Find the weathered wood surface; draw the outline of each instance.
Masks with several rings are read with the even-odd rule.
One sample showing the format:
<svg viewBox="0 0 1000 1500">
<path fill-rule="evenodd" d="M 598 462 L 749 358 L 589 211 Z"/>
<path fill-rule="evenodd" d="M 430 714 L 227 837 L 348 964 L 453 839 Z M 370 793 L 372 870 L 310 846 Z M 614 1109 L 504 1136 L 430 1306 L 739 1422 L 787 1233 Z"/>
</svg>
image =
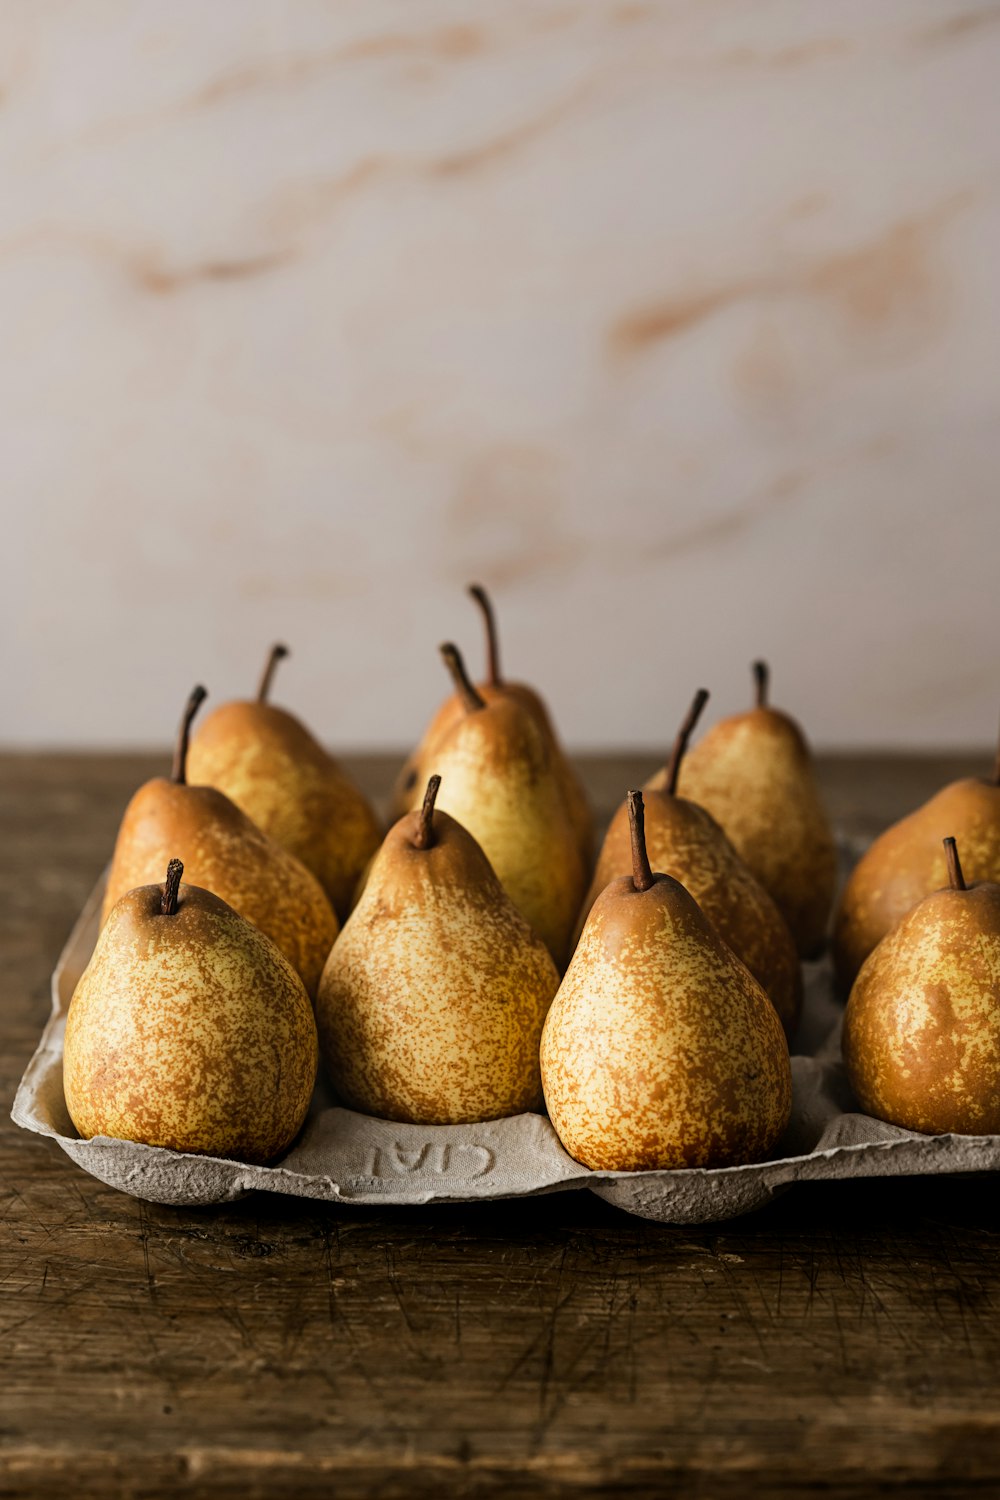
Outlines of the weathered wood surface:
<svg viewBox="0 0 1000 1500">
<path fill-rule="evenodd" d="M 106 855 L 127 792 L 160 761 L 137 757 L 0 757 L 3 1120 L 0 1138 L 0 1493 L 13 1495 L 412 1496 L 431 1494 L 522 1496 L 585 1492 L 719 1496 L 1000 1494 L 1000 1218 L 995 1177 L 798 1187 L 761 1214 L 700 1230 L 635 1221 L 581 1191 L 515 1204 L 369 1212 L 260 1195 L 216 1211 L 146 1206 L 95 1183 L 48 1144 L 14 1129 L 5 1113 L 48 1010 L 48 975 L 70 924 Z M 831 807 L 853 826 L 873 829 L 913 805 L 947 777 L 978 764 L 893 758 L 843 759 L 823 766 Z M 610 756 L 587 768 L 603 811 L 648 767 Z M 357 768 L 372 791 L 385 789 L 389 763 L 370 757 Z"/>
</svg>

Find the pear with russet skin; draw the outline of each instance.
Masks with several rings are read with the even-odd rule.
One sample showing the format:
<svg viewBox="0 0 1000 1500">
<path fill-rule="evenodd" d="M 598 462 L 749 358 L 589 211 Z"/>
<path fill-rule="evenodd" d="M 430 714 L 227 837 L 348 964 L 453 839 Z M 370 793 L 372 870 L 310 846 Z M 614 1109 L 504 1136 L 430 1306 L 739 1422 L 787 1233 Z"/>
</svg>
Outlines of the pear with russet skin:
<svg viewBox="0 0 1000 1500">
<path fill-rule="evenodd" d="M 421 810 L 407 814 L 390 830 L 373 863 L 365 890 L 328 960 L 320 986 L 317 1011 L 323 1057 L 338 1096 L 350 1107 L 384 1118 L 423 1124 L 449 1124 L 494 1119 L 541 1107 L 538 1048 L 543 1020 L 560 981 L 550 954 L 503 889 L 483 851 L 463 826 L 433 806 L 441 779 L 431 777 Z"/>
<path fill-rule="evenodd" d="M 124 893 L 154 881 L 172 856 L 182 859 L 192 884 L 214 892 L 273 941 L 297 971 L 312 996 L 340 926 L 320 883 L 290 852 L 269 837 L 217 788 L 188 784 L 188 744 L 191 722 L 206 694 L 200 686 L 190 696 L 180 725 L 171 778 L 156 777 L 139 788 L 127 806 L 118 834 L 103 902 L 102 925 Z"/>
<path fill-rule="evenodd" d="M 842 1046 L 847 1076 L 864 1112 L 905 1129 L 932 1134 L 1000 1135 L 1000 884 L 988 880 L 966 884 L 954 837 L 942 842 L 949 875 L 948 886 L 920 899 L 867 957 L 853 985 L 845 1014 Z"/>
<path fill-rule="evenodd" d="M 500 699 L 512 699 L 530 713 L 549 746 L 553 765 L 577 839 L 584 864 L 589 868 L 593 860 L 595 839 L 594 818 L 582 781 L 562 747 L 545 703 L 539 694 L 527 684 L 508 680 L 501 674 L 498 631 L 491 600 L 481 584 L 471 584 L 467 591 L 482 612 L 487 644 L 487 677 L 474 686 L 487 704 Z M 437 768 L 436 751 L 451 731 L 463 718 L 466 712 L 461 693 L 456 691 L 443 701 L 428 726 L 421 741 L 402 768 L 393 791 L 392 806 L 396 817 L 411 808 L 428 775 Z"/>
<path fill-rule="evenodd" d="M 105 1136 L 173 1150 L 264 1164 L 287 1151 L 304 1123 L 315 1083 L 318 1049 L 312 1006 L 299 975 L 270 939 L 213 893 L 181 881 L 182 863 L 170 860 L 166 882 L 129 890 L 113 907 L 71 1001 L 66 1022 L 63 1069 L 65 1098 L 71 1119 L 82 1138 Z"/>
<path fill-rule="evenodd" d="M 380 842 L 381 830 L 365 796 L 297 717 L 267 701 L 276 664 L 288 654 L 286 646 L 274 645 L 269 655 L 255 700 L 226 702 L 208 716 L 193 738 L 189 756 L 190 776 L 199 784 L 214 786 L 224 793 L 268 835 L 300 860 L 319 880 L 341 921 L 347 916 L 358 877 Z"/>
<path fill-rule="evenodd" d="M 768 704 L 769 671 L 765 663 L 756 661 L 753 668 L 757 686 L 756 707 L 717 722 L 684 758 L 679 784 L 681 795 L 705 808 L 719 824 L 738 854 L 771 896 L 786 921 L 801 957 L 817 957 L 823 947 L 836 883 L 836 850 L 833 835 L 820 795 L 810 751 L 800 727 L 791 717 Z M 665 772 L 660 772 L 646 786 L 659 791 Z"/>
<path fill-rule="evenodd" d="M 788 1122 L 791 1108 L 791 1068 L 786 1040 L 775 1009 L 759 984 L 725 944 L 680 882 L 650 869 L 643 837 L 641 793 L 628 793 L 634 854 L 633 874 L 612 880 L 595 902 L 571 962 L 546 1019 L 541 1043 L 541 1067 L 546 1106 L 553 1125 L 568 1154 L 594 1170 L 632 1170 L 716 1167 L 759 1160 L 773 1150 Z"/>
<path fill-rule="evenodd" d="M 833 953 L 838 980 L 845 991 L 851 986 L 866 958 L 916 903 L 946 884 L 948 871 L 941 841 L 950 831 L 958 840 L 967 877 L 971 882 L 1000 881 L 1000 751 L 993 779 L 968 777 L 948 784 L 921 806 L 882 833 L 865 852 L 852 871 L 841 894 L 833 934 Z"/>
<path fill-rule="evenodd" d="M 677 795 L 677 780 L 689 738 L 709 696 L 705 690 L 698 691 L 675 740 L 662 791 L 647 791 L 644 800 L 644 824 L 647 853 L 652 867 L 679 880 L 724 941 L 746 965 L 770 997 L 789 1039 L 794 1034 L 802 1005 L 802 976 L 796 949 L 787 925 L 770 896 L 737 854 L 717 823 L 705 809 Z M 632 867 L 631 829 L 628 803 L 622 802 L 611 821 L 577 925 L 578 933 L 598 896 L 613 879 L 628 874 Z"/>
</svg>

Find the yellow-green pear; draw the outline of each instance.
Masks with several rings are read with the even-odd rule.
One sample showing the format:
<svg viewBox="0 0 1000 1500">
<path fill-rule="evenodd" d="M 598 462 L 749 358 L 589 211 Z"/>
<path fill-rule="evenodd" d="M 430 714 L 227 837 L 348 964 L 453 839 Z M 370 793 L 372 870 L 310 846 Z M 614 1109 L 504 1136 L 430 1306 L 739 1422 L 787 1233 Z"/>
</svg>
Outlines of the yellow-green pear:
<svg viewBox="0 0 1000 1500">
<path fill-rule="evenodd" d="M 475 839 L 454 819 L 433 807 L 441 779 L 430 779 L 421 811 L 407 814 L 391 829 L 376 856 L 364 892 L 331 953 L 321 981 L 317 1009 L 322 1055 L 338 1096 L 350 1107 L 384 1118 L 426 1124 L 473 1122 L 539 1109 L 542 1100 L 537 1047 L 545 1014 L 558 986 L 558 975 L 548 950 L 508 897 Z"/>
<path fill-rule="evenodd" d="M 171 859 L 165 883 L 132 889 L 114 905 L 72 998 L 67 1017 L 64 1047 L 64 1091 L 70 1116 L 81 1137 L 106 1136 L 179 1151 L 264 1163 L 284 1153 L 298 1134 L 310 1105 L 317 1068 L 317 1035 L 311 1004 L 300 978 L 275 944 L 216 895 L 180 881 L 183 866 Z"/>
<path fill-rule="evenodd" d="M 718 824 L 704 808 L 676 794 L 677 781 L 686 746 L 709 695 L 699 689 L 676 737 L 663 790 L 647 792 L 644 801 L 645 840 L 650 865 L 681 882 L 727 945 L 743 961 L 771 999 L 788 1037 L 794 1034 L 802 1005 L 802 974 L 795 945 L 786 924 L 771 897 L 736 853 Z M 629 874 L 633 865 L 629 805 L 623 801 L 611 821 L 577 925 L 578 933 L 603 889 L 615 878 Z"/>
<path fill-rule="evenodd" d="M 310 995 L 314 995 L 325 961 L 339 929 L 335 914 L 319 882 L 288 850 L 269 837 L 217 788 L 187 784 L 187 748 L 191 722 L 206 693 L 200 686 L 190 696 L 180 726 L 171 778 L 154 778 L 139 788 L 126 808 L 118 834 L 103 901 L 102 923 L 125 893 L 153 881 L 174 855 L 185 864 L 191 883 L 212 891 L 254 924 L 279 947 L 302 978 Z"/>
<path fill-rule="evenodd" d="M 594 904 L 571 962 L 546 1019 L 541 1043 L 541 1065 L 546 1107 L 559 1138 L 570 1155 L 594 1170 L 629 1170 L 715 1167 L 758 1160 L 774 1149 L 791 1116 L 791 1072 L 787 1044 L 777 1013 L 760 985 L 726 945 L 679 881 L 650 869 L 643 836 L 641 793 L 629 792 L 634 858 L 632 874 L 611 881 Z"/>
<path fill-rule="evenodd" d="M 756 661 L 757 704 L 752 710 L 720 720 L 685 757 L 679 780 L 680 793 L 706 809 L 721 826 L 733 847 L 771 896 L 786 921 L 801 957 L 815 957 L 823 948 L 836 882 L 836 847 L 820 794 L 809 747 L 799 725 L 788 715 L 768 706 L 768 666 Z M 647 783 L 649 789 L 661 789 L 665 771 Z"/>
<path fill-rule="evenodd" d="M 320 881 L 341 921 L 347 916 L 357 878 L 381 840 L 378 822 L 364 795 L 297 717 L 267 701 L 275 666 L 288 653 L 286 647 L 276 644 L 271 650 L 255 701 L 231 701 L 220 706 L 204 721 L 190 745 L 189 770 L 192 781 L 220 789 L 267 834 L 297 857 Z"/>
<path fill-rule="evenodd" d="M 866 958 L 851 991 L 844 1019 L 843 1054 L 849 1080 L 864 1112 L 905 1129 L 934 1134 L 1000 1135 L 1000 885 L 990 880 L 966 884 L 954 837 L 943 840 L 950 885 L 919 900 Z"/>
</svg>

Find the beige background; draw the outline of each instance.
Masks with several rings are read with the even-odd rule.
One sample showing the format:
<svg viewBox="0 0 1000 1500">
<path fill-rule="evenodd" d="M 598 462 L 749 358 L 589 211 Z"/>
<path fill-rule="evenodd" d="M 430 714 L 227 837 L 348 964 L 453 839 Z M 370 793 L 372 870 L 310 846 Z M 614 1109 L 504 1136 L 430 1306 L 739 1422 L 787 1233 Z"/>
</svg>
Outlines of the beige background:
<svg viewBox="0 0 1000 1500">
<path fill-rule="evenodd" d="M 777 692 L 822 745 L 983 745 L 993 736 L 1000 690 L 996 637 L 1000 451 L 1000 4 L 801 0 L 701 3 L 242 3 L 42 3 L 0 11 L 0 451 L 3 455 L 5 682 L 0 738 L 21 744 L 162 744 L 194 679 L 219 697 L 248 689 L 273 635 L 294 645 L 279 691 L 333 741 L 357 748 L 408 744 L 446 685 L 433 648 L 451 634 L 477 655 L 478 630 L 461 585 L 475 576 L 495 586 L 509 667 L 547 689 L 567 739 L 580 746 L 665 743 L 692 688 L 704 681 L 724 709 L 746 698 L 749 657 L 771 656 Z"/>
</svg>

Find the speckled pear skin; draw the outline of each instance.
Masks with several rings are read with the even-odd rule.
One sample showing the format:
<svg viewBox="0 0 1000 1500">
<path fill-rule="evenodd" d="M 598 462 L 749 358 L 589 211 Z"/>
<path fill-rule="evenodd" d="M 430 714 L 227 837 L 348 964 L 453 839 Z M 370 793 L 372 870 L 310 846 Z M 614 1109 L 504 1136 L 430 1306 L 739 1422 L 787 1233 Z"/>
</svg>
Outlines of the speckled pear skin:
<svg viewBox="0 0 1000 1500">
<path fill-rule="evenodd" d="M 758 708 L 721 720 L 686 754 L 680 769 L 678 788 L 680 794 L 706 808 L 721 826 L 734 848 L 771 896 L 786 921 L 801 957 L 814 957 L 823 949 L 836 884 L 836 850 L 833 835 L 818 789 L 809 748 L 799 727 L 790 717 L 772 708 Z M 663 787 L 662 772 L 649 783 L 650 789 Z"/>
<path fill-rule="evenodd" d="M 340 919 L 346 918 L 359 875 L 381 840 L 380 826 L 362 793 L 295 715 L 265 702 L 236 701 L 222 705 L 205 719 L 191 741 L 187 763 L 188 780 L 193 784 L 214 786 L 223 792 L 272 838 L 297 857 L 318 878 Z"/>
<path fill-rule="evenodd" d="M 297 973 L 269 939 L 213 893 L 182 883 L 175 915 L 160 915 L 161 884 L 129 891 L 113 908 L 73 996 L 67 1017 L 64 1048 L 64 1089 L 70 1117 L 82 1137 L 107 1136 L 175 1150 L 266 1163 L 285 1152 L 301 1129 L 312 1096 L 319 1054 L 311 1003 Z"/>
<path fill-rule="evenodd" d="M 558 966 L 566 962 L 573 928 L 587 882 L 587 872 L 561 790 L 550 747 L 531 715 L 510 698 L 495 699 L 480 710 L 466 711 L 438 747 L 427 770 L 443 778 L 437 804 L 463 825 L 480 845 L 505 890 L 549 948 Z"/>
<path fill-rule="evenodd" d="M 850 994 L 844 1021 L 843 1054 L 849 1080 L 863 1111 L 890 1123 L 924 1133 L 1000 1134 L 1000 885 L 984 881 L 962 890 L 943 889 L 923 898 L 876 947 L 862 967 Z"/>
<path fill-rule="evenodd" d="M 685 799 L 652 791 L 644 795 L 646 845 L 651 866 L 680 881 L 720 936 L 757 979 L 775 1007 L 788 1038 L 793 1035 L 800 1015 L 803 995 L 802 973 L 793 939 L 773 900 L 735 851 L 709 812 Z M 611 881 L 632 871 L 632 857 L 628 806 L 623 801 L 611 821 L 577 925 L 579 931 L 598 896 Z"/>
<path fill-rule="evenodd" d="M 538 1051 L 542 1023 L 560 980 L 549 952 L 509 899 L 476 841 L 454 820 L 439 810 L 434 813 L 435 844 L 424 850 L 413 846 L 420 814 L 407 814 L 390 831 L 376 858 L 363 894 L 329 957 L 320 985 L 317 1012 L 323 1058 L 337 1093 L 351 1107 L 382 1118 L 428 1124 L 475 1122 L 538 1109 L 542 1103 Z"/>
<path fill-rule="evenodd" d="M 264 833 L 218 789 L 182 784 L 158 777 L 140 787 L 126 809 L 116 842 L 102 910 L 102 923 L 125 892 L 150 883 L 165 871 L 170 858 L 180 858 L 191 883 L 212 891 L 265 933 L 285 955 L 302 979 L 310 995 L 315 995 L 323 965 L 339 930 L 337 919 L 318 881 L 294 856 Z"/>
<path fill-rule="evenodd" d="M 957 839 L 967 882 L 1000 881 L 1000 787 L 985 780 L 969 778 L 950 783 L 922 806 L 885 831 L 867 850 L 852 872 L 842 893 L 834 926 L 833 953 L 838 980 L 846 992 L 869 954 L 916 903 L 947 884 L 948 874 L 942 840 L 951 835 Z"/>
<path fill-rule="evenodd" d="M 756 980 L 717 935 L 683 885 L 659 873 L 648 891 L 636 891 L 630 876 L 613 880 L 595 902 L 575 953 L 547 1017 L 540 1047 L 546 1109 L 564 1146 L 573 1157 L 592 1169 L 629 1170 L 713 1167 L 758 1160 L 771 1152 L 787 1125 L 791 1107 L 791 1072 L 787 1043 L 775 1009 Z"/>
</svg>

